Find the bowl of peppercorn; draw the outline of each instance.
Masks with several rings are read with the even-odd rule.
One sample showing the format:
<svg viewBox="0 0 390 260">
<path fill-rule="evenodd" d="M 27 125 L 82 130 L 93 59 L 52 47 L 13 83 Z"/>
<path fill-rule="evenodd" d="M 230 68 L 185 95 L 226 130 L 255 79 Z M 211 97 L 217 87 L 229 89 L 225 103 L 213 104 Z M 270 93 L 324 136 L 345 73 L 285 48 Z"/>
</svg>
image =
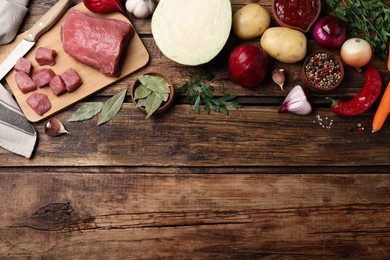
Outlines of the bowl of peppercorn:
<svg viewBox="0 0 390 260">
<path fill-rule="evenodd" d="M 318 51 L 320 52 L 311 53 L 306 59 L 303 65 L 301 72 L 301 77 L 304 85 L 312 91 L 318 93 L 328 93 L 333 90 L 337 88 L 341 83 L 343 79 L 344 75 L 344 69 L 343 65 L 341 61 L 338 57 L 331 53 L 324 51 Z"/>
</svg>

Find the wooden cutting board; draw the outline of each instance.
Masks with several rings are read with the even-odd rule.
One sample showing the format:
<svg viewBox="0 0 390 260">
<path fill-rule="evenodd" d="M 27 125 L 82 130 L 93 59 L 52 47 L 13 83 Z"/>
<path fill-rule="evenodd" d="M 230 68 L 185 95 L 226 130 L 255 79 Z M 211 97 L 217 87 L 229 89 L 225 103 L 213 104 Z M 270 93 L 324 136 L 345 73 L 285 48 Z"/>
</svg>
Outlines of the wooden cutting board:
<svg viewBox="0 0 390 260">
<path fill-rule="evenodd" d="M 6 76 L 6 80 L 20 107 L 27 119 L 32 122 L 37 122 L 50 117 L 62 110 L 113 83 L 127 76 L 133 72 L 145 66 L 149 60 L 149 55 L 137 33 L 132 38 L 124 54 L 120 77 L 110 77 L 103 74 L 97 70 L 81 63 L 77 61 L 64 52 L 61 44 L 60 33 L 61 26 L 67 15 L 74 8 L 93 15 L 121 20 L 130 23 L 130 21 L 123 15 L 119 13 L 99 14 L 93 14 L 85 7 L 82 2 L 68 10 L 52 28 L 39 38 L 36 44 L 25 57 L 31 61 L 33 65 L 33 71 L 43 67 L 51 67 L 56 74 L 60 74 L 71 67 L 77 71 L 83 82 L 82 86 L 74 92 L 68 93 L 64 93 L 59 96 L 53 95 L 50 87 L 44 87 L 30 93 L 24 94 L 20 91 L 15 82 L 15 73 L 13 70 Z M 49 98 L 53 107 L 41 117 L 27 105 L 26 100 L 33 92 L 45 93 Z M 52 66 L 39 66 L 35 60 L 35 50 L 41 46 L 56 50 L 58 55 L 56 58 L 56 65 Z M 0 61 L 3 61 L 12 50 L 21 40 L 26 32 L 17 36 L 15 40 L 10 44 L 1 48 Z"/>
</svg>

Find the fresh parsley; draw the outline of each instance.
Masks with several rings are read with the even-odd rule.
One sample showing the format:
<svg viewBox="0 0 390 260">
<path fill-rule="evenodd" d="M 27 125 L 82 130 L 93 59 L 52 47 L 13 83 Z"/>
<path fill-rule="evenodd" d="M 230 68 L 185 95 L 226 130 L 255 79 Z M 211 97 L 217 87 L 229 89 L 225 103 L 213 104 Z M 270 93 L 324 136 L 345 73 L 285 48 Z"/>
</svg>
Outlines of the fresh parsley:
<svg viewBox="0 0 390 260">
<path fill-rule="evenodd" d="M 187 82 L 178 89 L 178 93 L 182 94 L 186 93 L 186 97 L 190 104 L 193 108 L 196 113 L 200 113 L 200 106 L 203 105 L 205 111 L 209 114 L 212 108 L 216 112 L 222 113 L 225 115 L 229 115 L 228 107 L 235 110 L 243 106 L 237 102 L 237 101 L 232 100 L 236 97 L 230 94 L 226 94 L 219 98 L 216 98 L 213 94 L 214 88 L 204 82 L 214 80 L 214 75 L 208 72 L 203 72 L 198 75 L 194 75 L 186 70 L 186 73 L 189 78 Z"/>
<path fill-rule="evenodd" d="M 383 60 L 386 60 L 387 46 L 390 35 L 390 9 L 385 0 L 325 0 L 325 8 L 336 16 L 345 21 L 348 25 L 350 33 L 353 36 L 362 37 L 370 43 L 376 56 Z"/>
</svg>

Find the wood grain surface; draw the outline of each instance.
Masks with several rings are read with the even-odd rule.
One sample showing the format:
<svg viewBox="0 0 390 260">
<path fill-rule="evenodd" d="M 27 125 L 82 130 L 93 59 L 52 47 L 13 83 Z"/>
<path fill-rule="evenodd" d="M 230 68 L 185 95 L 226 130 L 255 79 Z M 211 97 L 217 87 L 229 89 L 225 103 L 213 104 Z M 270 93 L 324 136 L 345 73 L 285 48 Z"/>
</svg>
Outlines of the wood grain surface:
<svg viewBox="0 0 390 260">
<path fill-rule="evenodd" d="M 44 133 L 44 120 L 33 124 L 40 136 L 33 157 L 30 161 L 0 148 L 0 259 L 390 259 L 390 122 L 386 123 L 380 132 L 373 134 L 370 127 L 378 103 L 361 115 L 354 117 L 339 117 L 331 112 L 325 95 L 307 92 L 314 108 L 312 115 L 303 117 L 288 113 L 278 114 L 277 110 L 291 88 L 300 82 L 301 62 L 287 65 L 269 59 L 269 69 L 276 67 L 285 69 L 287 78 L 285 91 L 281 91 L 268 75 L 261 87 L 254 89 L 245 89 L 225 79 L 228 72 L 227 61 L 230 52 L 238 43 L 247 43 L 259 46 L 259 39 L 241 41 L 232 34 L 222 52 L 210 63 L 195 67 L 184 67 L 169 60 L 160 52 L 153 39 L 149 19 L 140 20 L 128 15 L 150 57 L 148 65 L 56 114 L 70 133 L 53 138 Z M 196 114 L 184 96 L 176 93 L 174 103 L 169 110 L 148 120 L 132 103 L 129 91 L 121 110 L 112 120 L 98 127 L 96 118 L 82 122 L 66 122 L 71 114 L 83 105 L 106 100 L 122 90 L 128 89 L 138 75 L 153 71 L 162 72 L 170 77 L 176 89 L 187 81 L 186 70 L 195 73 L 210 71 L 217 77 L 212 83 L 215 96 L 232 93 L 244 107 L 225 116 L 216 112 Z M 344 84 L 328 96 L 345 100 L 352 98 L 360 91 L 366 76 L 346 66 Z M 21 33 L 30 28 L 56 1 L 31 0 L 29 6 L 29 12 L 21 28 Z M 271 12 L 271 0 L 231 0 L 233 12 L 248 3 L 257 2 Z M 390 81 L 390 75 L 384 62 L 374 58 L 373 62 L 378 69 L 385 84 Z M 308 33 L 308 52 L 321 50 Z M 74 0 L 73 7 L 83 1 Z M 277 26 L 273 19 L 270 26 Z"/>
</svg>

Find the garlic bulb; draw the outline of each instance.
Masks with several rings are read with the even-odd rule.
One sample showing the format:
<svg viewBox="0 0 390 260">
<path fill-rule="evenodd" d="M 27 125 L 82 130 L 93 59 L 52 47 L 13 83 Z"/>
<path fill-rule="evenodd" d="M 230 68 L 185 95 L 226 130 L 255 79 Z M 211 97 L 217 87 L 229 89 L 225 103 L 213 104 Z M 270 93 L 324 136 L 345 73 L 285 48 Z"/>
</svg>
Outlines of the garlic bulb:
<svg viewBox="0 0 390 260">
<path fill-rule="evenodd" d="M 145 19 L 146 18 L 153 13 L 155 9 L 158 2 L 159 1 L 153 0 L 127 0 L 125 5 L 128 12 L 132 14 L 136 17 L 141 19 Z"/>
</svg>

